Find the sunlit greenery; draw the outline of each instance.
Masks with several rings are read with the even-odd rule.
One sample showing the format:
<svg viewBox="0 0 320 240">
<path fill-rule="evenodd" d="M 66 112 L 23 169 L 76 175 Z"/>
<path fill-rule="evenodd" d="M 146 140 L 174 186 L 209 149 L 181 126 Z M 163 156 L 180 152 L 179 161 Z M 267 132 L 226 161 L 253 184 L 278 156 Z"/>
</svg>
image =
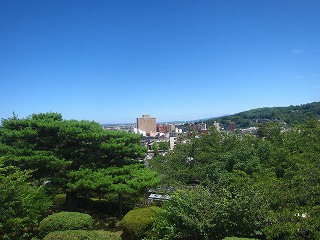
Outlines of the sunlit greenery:
<svg viewBox="0 0 320 240">
<path fill-rule="evenodd" d="M 246 128 L 252 126 L 259 126 L 259 124 L 271 121 L 279 122 L 284 122 L 289 125 L 294 125 L 302 123 L 311 117 L 315 117 L 320 115 L 320 102 L 315 102 L 296 106 L 282 107 L 271 107 L 259 108 L 246 111 L 235 114 L 222 117 L 214 118 L 205 121 L 208 125 L 212 125 L 215 121 L 220 123 L 224 128 L 228 128 L 231 121 L 235 122 L 238 128 Z"/>
<path fill-rule="evenodd" d="M 166 155 L 154 158 L 151 164 L 160 174 L 164 185 L 175 186 L 177 190 L 172 194 L 171 199 L 163 205 L 164 212 L 158 219 L 154 228 L 158 238 L 167 239 L 221 239 L 228 236 L 249 237 L 263 239 L 318 239 L 320 232 L 319 206 L 320 202 L 320 122 L 312 117 L 307 121 L 290 129 L 283 131 L 274 123 L 264 125 L 264 135 L 260 137 L 251 135 L 237 135 L 233 133 L 223 133 L 213 130 L 207 134 L 203 134 L 190 140 L 188 144 L 177 146 L 174 151 Z"/>
<path fill-rule="evenodd" d="M 119 227 L 116 216 L 120 218 L 133 207 L 128 207 L 128 202 L 135 203 L 137 199 L 142 199 L 139 206 L 145 204 L 146 194 L 150 188 L 165 196 L 168 200 L 158 203 L 161 209 L 146 220 L 148 226 L 130 234 L 152 239 L 223 239 L 229 237 L 236 238 L 273 239 L 320 239 L 320 122 L 314 115 L 302 122 L 284 127 L 283 123 L 275 121 L 260 123 L 257 135 L 220 132 L 212 129 L 207 133 L 189 135 L 171 151 L 166 154 L 157 154 L 148 164 L 148 169 L 141 161 L 147 150 L 140 144 L 141 136 L 125 132 L 105 131 L 98 123 L 86 121 L 65 120 L 57 112 L 45 114 L 35 114 L 23 119 L 13 118 L 3 120 L 0 129 L 0 234 L 3 239 L 28 239 L 39 236 L 39 222 L 54 211 L 89 211 L 93 214 L 105 214 L 102 218 L 106 219 L 106 213 L 115 212 L 112 221 L 100 228 Z M 62 236 L 107 236 L 107 232 L 83 231 L 87 228 L 81 228 L 76 231 L 48 233 L 52 230 L 43 232 L 53 239 Z M 130 212 L 129 225 L 133 224 L 137 212 L 143 212 L 144 208 Z M 299 106 L 312 111 L 318 107 L 317 102 L 310 105 Z M 159 153 L 168 147 L 166 142 L 156 147 Z M 48 223 L 48 229 L 63 230 Z M 97 229 L 90 219 L 90 228 Z M 50 208 L 53 199 L 55 204 Z"/>
</svg>

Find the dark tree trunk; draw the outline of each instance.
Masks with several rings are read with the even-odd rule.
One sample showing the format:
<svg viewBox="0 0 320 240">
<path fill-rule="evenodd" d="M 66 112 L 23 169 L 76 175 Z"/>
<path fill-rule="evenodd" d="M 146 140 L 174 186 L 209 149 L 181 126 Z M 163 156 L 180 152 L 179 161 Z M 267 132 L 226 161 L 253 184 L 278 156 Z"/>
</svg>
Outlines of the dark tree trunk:
<svg viewBox="0 0 320 240">
<path fill-rule="evenodd" d="M 78 205 L 77 196 L 77 192 L 67 192 L 66 197 L 66 205 L 67 209 L 72 210 L 73 210 L 77 209 Z"/>
<path fill-rule="evenodd" d="M 121 193 L 119 193 L 118 196 L 119 211 L 119 215 L 118 218 L 121 219 L 122 219 L 123 215 L 123 194 Z"/>
</svg>

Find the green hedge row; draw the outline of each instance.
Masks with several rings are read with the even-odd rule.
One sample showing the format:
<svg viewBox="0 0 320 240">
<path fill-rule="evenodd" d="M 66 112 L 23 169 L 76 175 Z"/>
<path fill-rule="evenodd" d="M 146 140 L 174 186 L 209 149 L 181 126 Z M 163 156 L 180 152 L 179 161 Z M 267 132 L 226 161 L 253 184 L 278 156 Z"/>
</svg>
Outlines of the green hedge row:
<svg viewBox="0 0 320 240">
<path fill-rule="evenodd" d="M 246 238 L 232 237 L 227 237 L 222 240 L 256 240 L 258 239 L 252 238 Z"/>
<path fill-rule="evenodd" d="M 94 240 L 121 240 L 121 237 L 117 235 L 114 233 L 106 232 L 101 230 L 97 231 L 79 230 L 69 230 L 65 231 L 55 231 L 48 234 L 42 239 L 45 240 Z"/>
</svg>

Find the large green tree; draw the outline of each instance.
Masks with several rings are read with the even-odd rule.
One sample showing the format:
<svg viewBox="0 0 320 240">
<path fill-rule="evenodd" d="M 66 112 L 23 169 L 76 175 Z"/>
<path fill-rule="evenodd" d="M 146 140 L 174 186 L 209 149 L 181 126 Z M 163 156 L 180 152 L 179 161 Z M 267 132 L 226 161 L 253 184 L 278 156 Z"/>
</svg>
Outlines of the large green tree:
<svg viewBox="0 0 320 240">
<path fill-rule="evenodd" d="M 103 130 L 100 124 L 88 121 L 63 120 L 61 114 L 53 113 L 45 113 L 43 114 L 34 114 L 27 118 L 19 119 L 16 117 L 2 120 L 2 125 L 0 128 L 0 152 L 5 158 L 4 164 L 16 166 L 23 170 L 32 170 L 32 176 L 34 180 L 45 182 L 47 187 L 51 185 L 54 189 L 59 188 L 65 190 L 67 189 L 66 183 L 68 182 L 68 172 L 75 171 L 86 168 L 94 170 L 114 166 L 121 167 L 125 165 L 134 163 L 140 158 L 144 156 L 146 149 L 140 143 L 141 135 L 124 132 L 110 131 Z M 68 203 L 71 206 L 77 193 L 73 191 L 68 191 Z"/>
<path fill-rule="evenodd" d="M 104 193 L 109 192 L 118 194 L 119 216 L 121 218 L 123 214 L 123 198 L 143 193 L 150 188 L 154 186 L 159 183 L 159 178 L 156 172 L 152 170 L 147 168 L 141 164 L 133 164 L 120 167 L 115 167 L 117 166 L 97 170 L 93 171 L 89 169 L 84 169 L 77 171 L 73 171 L 69 173 L 70 181 L 68 185 L 71 190 L 82 191 L 90 190 L 91 191 L 100 193 Z"/>
</svg>

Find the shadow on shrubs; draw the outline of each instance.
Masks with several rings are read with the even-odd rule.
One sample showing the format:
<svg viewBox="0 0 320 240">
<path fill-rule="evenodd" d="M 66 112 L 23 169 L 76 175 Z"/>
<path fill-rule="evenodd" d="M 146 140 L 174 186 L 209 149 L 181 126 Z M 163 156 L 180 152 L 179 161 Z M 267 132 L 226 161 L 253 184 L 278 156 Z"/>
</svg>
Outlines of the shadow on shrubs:
<svg viewBox="0 0 320 240">
<path fill-rule="evenodd" d="M 102 200 L 88 198 L 82 197 L 78 197 L 78 207 L 84 209 L 98 211 L 98 212 L 113 216 L 117 216 L 119 207 L 118 202 L 117 202 Z M 127 204 L 124 204 L 123 209 L 123 213 L 125 214 L 129 212 L 129 211 L 133 209 L 133 207 Z"/>
</svg>

